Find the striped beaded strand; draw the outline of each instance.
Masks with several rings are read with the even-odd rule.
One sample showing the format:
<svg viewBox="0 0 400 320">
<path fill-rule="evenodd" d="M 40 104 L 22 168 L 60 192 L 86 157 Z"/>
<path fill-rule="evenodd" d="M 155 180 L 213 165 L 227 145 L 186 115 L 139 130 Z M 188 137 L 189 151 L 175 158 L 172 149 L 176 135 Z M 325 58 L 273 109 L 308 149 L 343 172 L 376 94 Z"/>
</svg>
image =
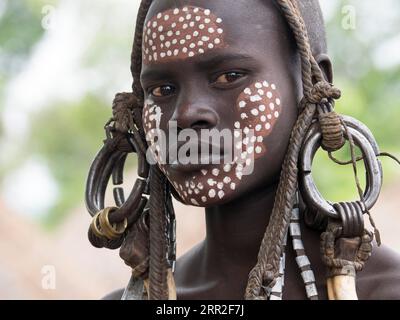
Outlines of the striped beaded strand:
<svg viewBox="0 0 400 320">
<path fill-rule="evenodd" d="M 318 300 L 318 294 L 315 282 L 315 278 L 314 273 L 311 268 L 311 264 L 305 252 L 304 246 L 301 237 L 301 232 L 299 220 L 298 193 L 297 196 L 296 194 L 297 200 L 292 212 L 289 229 L 292 240 L 293 248 L 296 253 L 296 262 L 298 266 L 301 270 L 301 275 L 304 283 L 307 296 L 310 300 Z"/>
</svg>

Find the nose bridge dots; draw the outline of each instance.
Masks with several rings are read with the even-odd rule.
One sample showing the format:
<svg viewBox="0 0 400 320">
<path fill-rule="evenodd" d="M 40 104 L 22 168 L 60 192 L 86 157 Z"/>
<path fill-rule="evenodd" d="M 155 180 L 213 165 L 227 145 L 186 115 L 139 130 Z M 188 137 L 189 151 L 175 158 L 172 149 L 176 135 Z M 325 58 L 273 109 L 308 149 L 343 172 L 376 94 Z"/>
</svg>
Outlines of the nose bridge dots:
<svg viewBox="0 0 400 320">
<path fill-rule="evenodd" d="M 185 6 L 185 7 L 171 9 L 158 14 L 146 23 L 143 34 L 143 61 L 145 64 L 158 62 L 168 60 L 189 58 L 204 53 L 208 50 L 224 47 L 224 32 L 221 18 L 214 15 L 210 10 L 197 7 Z"/>
</svg>

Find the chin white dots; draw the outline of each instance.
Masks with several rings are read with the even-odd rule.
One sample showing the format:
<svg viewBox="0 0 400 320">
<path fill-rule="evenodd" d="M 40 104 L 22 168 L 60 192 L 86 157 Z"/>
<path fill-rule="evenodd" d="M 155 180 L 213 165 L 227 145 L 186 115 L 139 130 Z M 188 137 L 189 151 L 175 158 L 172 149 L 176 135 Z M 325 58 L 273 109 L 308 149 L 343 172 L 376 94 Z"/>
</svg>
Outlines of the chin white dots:
<svg viewBox="0 0 400 320">
<path fill-rule="evenodd" d="M 225 173 L 226 172 L 230 172 L 232 168 L 233 167 L 229 164 L 226 164 L 223 169 Z"/>
<path fill-rule="evenodd" d="M 208 32 L 212 34 L 213 33 L 215 32 L 215 29 L 210 27 L 209 29 L 208 27 Z"/>
<path fill-rule="evenodd" d="M 200 24 L 199 27 L 200 30 L 202 30 L 206 27 L 205 26 L 204 24 Z"/>
<path fill-rule="evenodd" d="M 152 27 L 155 28 L 156 28 L 158 24 L 155 20 L 152 24 Z"/>
<path fill-rule="evenodd" d="M 210 15 L 211 11 L 209 9 L 205 9 L 204 12 L 205 15 L 208 16 Z"/>
<path fill-rule="evenodd" d="M 270 100 L 273 96 L 272 92 L 269 91 L 267 92 L 267 96 Z"/>
<path fill-rule="evenodd" d="M 215 176 L 218 176 L 220 172 L 218 168 L 217 170 L 216 168 L 212 170 L 212 174 Z"/>
<path fill-rule="evenodd" d="M 189 52 L 188 56 L 191 57 L 193 57 L 195 55 L 194 52 Z"/>
<path fill-rule="evenodd" d="M 275 118 L 278 118 L 280 114 L 279 113 L 277 110 L 274 114 Z"/>
<path fill-rule="evenodd" d="M 197 206 L 200 204 L 195 200 L 196 199 L 191 198 L 191 203 Z"/>
<path fill-rule="evenodd" d="M 236 184 L 235 183 L 231 183 L 230 186 L 231 190 L 235 190 L 236 188 Z"/>
<path fill-rule="evenodd" d="M 231 182 L 231 178 L 227 176 L 223 179 L 223 181 L 226 185 L 227 184 Z"/>
<path fill-rule="evenodd" d="M 258 145 L 255 149 L 255 151 L 258 155 L 259 154 L 262 152 L 262 148 L 259 146 Z"/>
<path fill-rule="evenodd" d="M 241 126 L 239 121 L 236 121 L 234 124 L 234 125 L 236 129 L 240 129 Z"/>
<path fill-rule="evenodd" d="M 217 18 L 216 21 L 218 24 L 222 23 L 222 19 L 221 18 Z"/>
<path fill-rule="evenodd" d="M 221 200 L 223 198 L 225 194 L 224 191 L 220 190 L 218 193 L 218 196 Z"/>
<path fill-rule="evenodd" d="M 271 128 L 271 124 L 270 123 L 266 123 L 265 125 L 265 129 L 268 130 L 272 129 Z"/>
<path fill-rule="evenodd" d="M 245 94 L 250 95 L 252 94 L 252 92 L 250 88 L 246 88 L 244 91 Z"/>
<path fill-rule="evenodd" d="M 278 106 L 282 105 L 281 104 L 281 101 L 278 97 L 276 100 L 277 101 L 275 101 Z"/>
<path fill-rule="evenodd" d="M 220 35 L 221 34 L 223 33 L 223 29 L 222 28 L 218 28 L 217 31 Z"/>
<path fill-rule="evenodd" d="M 251 112 L 252 115 L 257 116 L 259 113 L 260 112 L 256 109 L 252 109 Z"/>
<path fill-rule="evenodd" d="M 214 189 L 210 189 L 208 193 L 208 196 L 211 198 L 215 198 L 216 194 L 216 191 Z"/>
<path fill-rule="evenodd" d="M 202 197 L 201 199 L 203 203 L 207 202 L 207 197 L 203 196 Z"/>
<path fill-rule="evenodd" d="M 175 15 L 179 14 L 180 10 L 177 8 L 176 7 L 173 11 L 174 16 Z"/>
<path fill-rule="evenodd" d="M 262 84 L 258 82 L 255 84 L 255 86 L 257 89 L 261 89 L 262 88 Z"/>
<path fill-rule="evenodd" d="M 217 45 L 221 43 L 221 40 L 218 38 L 217 37 L 214 41 L 215 44 Z"/>
</svg>

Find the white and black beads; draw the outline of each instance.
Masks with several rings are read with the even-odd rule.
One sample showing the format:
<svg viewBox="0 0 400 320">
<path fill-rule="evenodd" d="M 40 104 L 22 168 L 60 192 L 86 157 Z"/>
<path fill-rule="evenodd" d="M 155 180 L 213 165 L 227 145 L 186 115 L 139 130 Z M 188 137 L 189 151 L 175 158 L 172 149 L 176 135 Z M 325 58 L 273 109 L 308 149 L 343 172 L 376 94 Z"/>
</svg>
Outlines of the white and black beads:
<svg viewBox="0 0 400 320">
<path fill-rule="evenodd" d="M 282 255 L 280 260 L 279 269 L 279 276 L 276 281 L 275 285 L 272 287 L 270 297 L 269 295 L 269 300 L 282 300 L 283 298 L 283 293 L 284 281 L 285 273 L 286 253 L 285 253 L 287 242 L 287 231 L 285 237 L 284 235 L 284 240 L 282 244 Z"/>
<path fill-rule="evenodd" d="M 315 278 L 314 273 L 311 268 L 311 264 L 305 252 L 304 246 L 301 237 L 301 230 L 299 220 L 299 215 L 298 200 L 296 204 L 292 210 L 292 212 L 289 229 L 292 239 L 293 247 L 296 253 L 296 262 L 301 271 L 301 275 L 305 286 L 307 297 L 312 300 L 318 300 L 318 294 L 315 282 Z"/>
</svg>

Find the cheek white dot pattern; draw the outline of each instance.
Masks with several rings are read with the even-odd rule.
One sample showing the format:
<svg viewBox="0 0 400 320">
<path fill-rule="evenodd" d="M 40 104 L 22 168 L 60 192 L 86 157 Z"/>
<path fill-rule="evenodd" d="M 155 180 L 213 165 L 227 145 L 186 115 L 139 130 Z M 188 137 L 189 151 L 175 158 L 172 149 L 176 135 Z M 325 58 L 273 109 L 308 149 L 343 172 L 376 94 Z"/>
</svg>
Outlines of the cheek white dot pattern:
<svg viewBox="0 0 400 320">
<path fill-rule="evenodd" d="M 237 117 L 232 124 L 232 128 L 242 130 L 242 139 L 236 143 L 235 147 L 240 152 L 233 162 L 220 165 L 211 165 L 209 169 L 202 169 L 199 173 L 194 175 L 186 181 L 172 181 L 175 188 L 185 203 L 197 206 L 205 206 L 225 199 L 227 195 L 237 190 L 244 177 L 243 173 L 247 166 L 253 165 L 254 160 L 262 156 L 267 152 L 264 143 L 265 138 L 270 134 L 281 113 L 281 101 L 275 84 L 271 84 L 266 81 L 259 81 L 244 90 L 239 96 L 236 105 L 236 111 Z M 250 137 L 245 135 L 250 132 L 253 128 L 255 136 Z M 147 112 L 151 116 L 151 109 Z M 245 118 L 242 114 L 246 114 Z"/>
<path fill-rule="evenodd" d="M 143 61 L 145 64 L 161 62 L 178 59 L 190 58 L 200 54 L 204 54 L 207 50 L 225 47 L 224 40 L 224 30 L 222 24 L 222 19 L 214 15 L 210 10 L 196 7 L 185 7 L 172 9 L 158 14 L 146 23 L 143 33 Z M 201 42 L 190 40 L 198 36 L 202 40 Z M 187 49 L 188 45 L 191 50 Z"/>
</svg>

